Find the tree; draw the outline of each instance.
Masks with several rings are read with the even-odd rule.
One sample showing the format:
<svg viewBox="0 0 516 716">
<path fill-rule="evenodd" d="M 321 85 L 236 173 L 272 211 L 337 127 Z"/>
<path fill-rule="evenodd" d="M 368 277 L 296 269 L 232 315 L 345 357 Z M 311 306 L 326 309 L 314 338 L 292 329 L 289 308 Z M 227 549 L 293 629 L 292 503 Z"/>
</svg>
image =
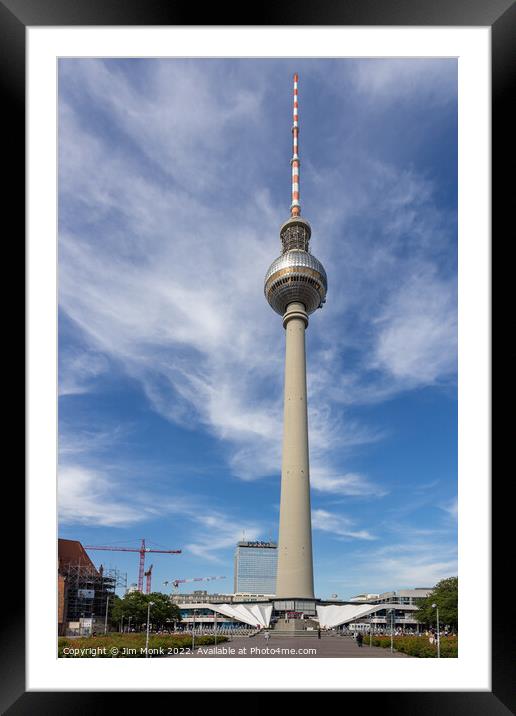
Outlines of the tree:
<svg viewBox="0 0 516 716">
<path fill-rule="evenodd" d="M 123 618 L 125 623 L 129 623 L 129 617 L 131 617 L 131 625 L 138 627 L 147 622 L 148 606 L 148 602 L 153 602 L 150 612 L 150 623 L 155 627 L 162 628 L 168 626 L 173 622 L 181 621 L 181 617 L 179 609 L 177 605 L 172 603 L 169 596 L 162 593 L 156 592 L 149 594 L 144 594 L 138 591 L 126 594 L 122 599 L 118 598 L 112 608 L 111 619 L 116 623 L 120 622 Z"/>
<path fill-rule="evenodd" d="M 146 596 L 148 601 L 152 601 L 153 605 L 151 608 L 151 616 L 150 621 L 152 624 L 162 628 L 165 627 L 170 626 L 171 622 L 177 621 L 175 622 L 181 621 L 181 614 L 178 606 L 170 601 L 170 596 L 159 592 L 155 592 L 144 596 Z"/>
<path fill-rule="evenodd" d="M 441 625 L 448 625 L 457 631 L 458 625 L 458 577 L 451 577 L 442 580 L 436 584 L 431 593 L 420 602 L 418 611 L 415 613 L 415 617 L 420 623 L 429 624 L 436 624 L 436 610 L 431 604 L 436 604 L 439 609 L 439 620 Z"/>
</svg>

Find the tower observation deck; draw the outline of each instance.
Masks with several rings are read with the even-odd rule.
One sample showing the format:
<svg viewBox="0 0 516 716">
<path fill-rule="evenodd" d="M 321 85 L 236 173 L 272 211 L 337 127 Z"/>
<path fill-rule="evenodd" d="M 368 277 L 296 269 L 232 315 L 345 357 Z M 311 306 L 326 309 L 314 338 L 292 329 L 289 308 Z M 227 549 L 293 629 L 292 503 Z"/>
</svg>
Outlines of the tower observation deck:
<svg viewBox="0 0 516 716">
<path fill-rule="evenodd" d="M 281 598 L 314 598 L 310 495 L 307 405 L 305 333 L 309 321 L 308 316 L 325 303 L 327 290 L 327 277 L 323 266 L 310 252 L 311 225 L 300 214 L 300 163 L 299 154 L 298 75 L 294 74 L 293 124 L 292 187 L 291 215 L 280 228 L 282 252 L 272 263 L 265 277 L 264 289 L 265 297 L 274 311 L 282 316 L 286 335 L 284 399 L 284 421 L 276 597 Z"/>
</svg>

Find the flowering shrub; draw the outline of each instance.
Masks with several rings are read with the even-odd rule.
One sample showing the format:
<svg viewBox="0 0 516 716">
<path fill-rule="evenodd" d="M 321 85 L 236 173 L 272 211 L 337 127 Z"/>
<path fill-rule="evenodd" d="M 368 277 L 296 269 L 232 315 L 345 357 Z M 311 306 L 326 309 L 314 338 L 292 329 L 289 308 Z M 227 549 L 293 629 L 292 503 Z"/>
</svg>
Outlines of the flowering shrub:
<svg viewBox="0 0 516 716">
<path fill-rule="evenodd" d="M 437 645 L 435 641 L 432 645 L 427 636 L 393 636 L 393 648 L 398 651 L 414 657 L 431 658 L 437 658 Z M 446 637 L 440 637 L 440 652 L 441 658 L 456 658 L 458 655 L 458 638 L 450 636 Z M 390 649 L 391 640 L 390 636 L 372 636 L 372 645 Z M 367 647 L 369 643 L 369 636 L 364 636 L 364 643 Z"/>
</svg>

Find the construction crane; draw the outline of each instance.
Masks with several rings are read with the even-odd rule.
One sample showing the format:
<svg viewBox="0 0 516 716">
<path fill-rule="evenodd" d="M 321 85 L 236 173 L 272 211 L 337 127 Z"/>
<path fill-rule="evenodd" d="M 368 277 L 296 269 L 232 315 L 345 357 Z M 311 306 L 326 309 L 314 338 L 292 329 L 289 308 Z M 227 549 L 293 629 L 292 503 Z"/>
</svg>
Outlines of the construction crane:
<svg viewBox="0 0 516 716">
<path fill-rule="evenodd" d="M 150 594 L 151 592 L 151 578 L 153 566 L 153 564 L 151 564 L 149 568 L 145 573 L 144 571 L 144 575 L 146 578 L 146 594 Z"/>
<path fill-rule="evenodd" d="M 145 541 L 142 537 L 140 548 L 117 547 L 103 546 L 85 546 L 85 549 L 92 550 L 122 551 L 131 552 L 139 552 L 138 585 L 138 591 L 143 592 L 143 583 L 145 559 L 145 553 L 152 553 L 179 554 L 183 551 L 181 550 L 167 550 L 151 549 L 146 546 Z"/>
<path fill-rule="evenodd" d="M 176 579 L 169 581 L 164 581 L 163 584 L 167 585 L 171 584 L 174 588 L 174 592 L 177 593 L 180 584 L 190 582 L 209 581 L 221 579 L 225 579 L 225 576 L 212 576 L 208 577 L 200 577 L 196 578 Z"/>
</svg>

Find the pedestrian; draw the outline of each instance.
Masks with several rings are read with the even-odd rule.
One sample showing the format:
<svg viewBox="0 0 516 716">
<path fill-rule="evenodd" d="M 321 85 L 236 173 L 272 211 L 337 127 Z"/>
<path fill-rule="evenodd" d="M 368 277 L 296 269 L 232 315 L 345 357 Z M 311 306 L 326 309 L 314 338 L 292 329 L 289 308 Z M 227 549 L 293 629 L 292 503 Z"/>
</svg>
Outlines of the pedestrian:
<svg viewBox="0 0 516 716">
<path fill-rule="evenodd" d="M 269 632 L 267 630 L 264 635 L 265 638 L 267 643 L 268 643 L 270 636 Z"/>
<path fill-rule="evenodd" d="M 318 627 L 318 639 L 321 639 L 321 629 L 322 628 Z"/>
<path fill-rule="evenodd" d="M 363 637 L 362 633 L 359 632 L 356 637 L 356 640 L 359 647 L 362 647 Z"/>
</svg>

